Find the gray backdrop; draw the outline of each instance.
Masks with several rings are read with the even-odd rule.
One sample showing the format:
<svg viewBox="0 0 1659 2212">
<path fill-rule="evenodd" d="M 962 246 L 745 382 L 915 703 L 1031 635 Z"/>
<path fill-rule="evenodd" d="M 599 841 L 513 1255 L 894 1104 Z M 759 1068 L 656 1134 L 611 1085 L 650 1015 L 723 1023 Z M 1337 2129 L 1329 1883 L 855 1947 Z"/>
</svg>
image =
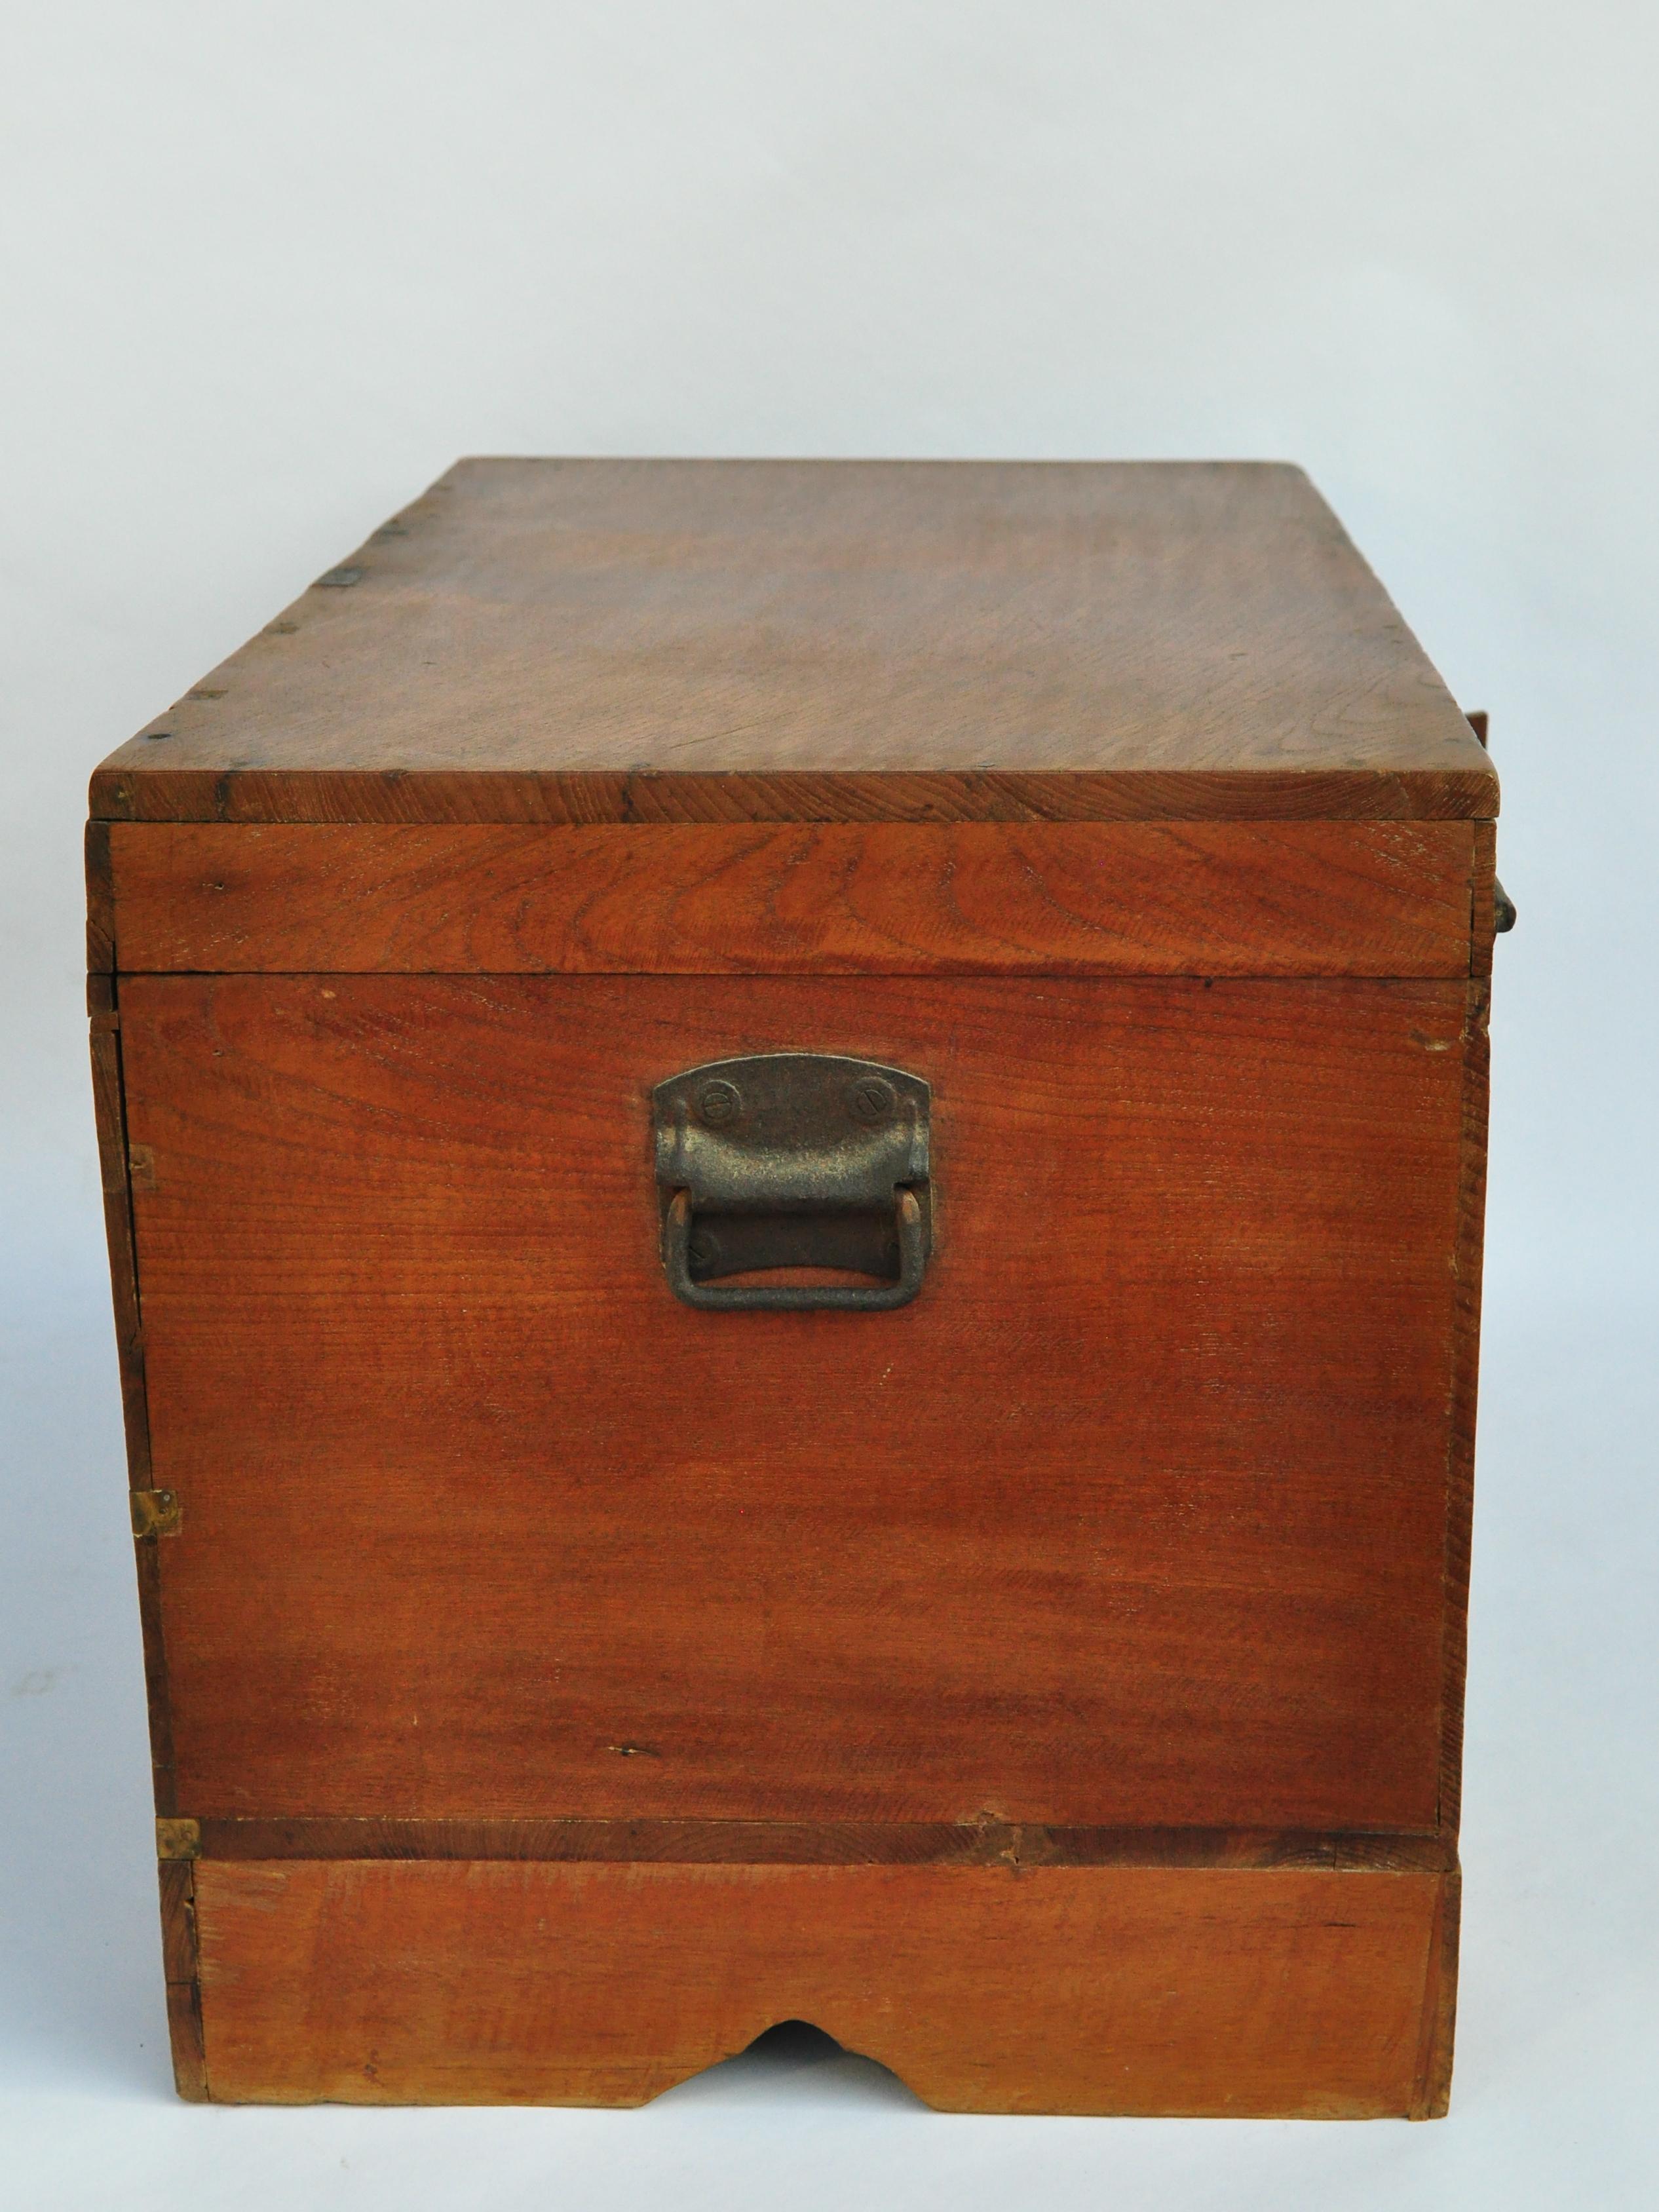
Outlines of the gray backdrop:
<svg viewBox="0 0 1659 2212">
<path fill-rule="evenodd" d="M 4 1806 L 0 2203 L 20 2207 L 458 2207 L 987 2205 L 1647 2207 L 1656 2197 L 1653 1318 L 1653 705 L 1658 17 L 1619 0 L 939 0 L 219 4 L 58 0 L 13 15 L 0 82 L 0 570 L 4 601 L 0 1079 Z M 1471 1679 L 1464 1996 L 1453 2120 L 1437 2127 L 945 2120 L 858 2063 L 737 2063 L 638 2114 L 192 2111 L 167 2090 L 136 1619 L 81 1013 L 79 829 L 88 769 L 462 452 L 1291 457 L 1310 467 L 1466 705 L 1488 707 L 1506 794 L 1499 862 L 1522 924 L 1498 949 L 1492 1199 Z"/>
</svg>

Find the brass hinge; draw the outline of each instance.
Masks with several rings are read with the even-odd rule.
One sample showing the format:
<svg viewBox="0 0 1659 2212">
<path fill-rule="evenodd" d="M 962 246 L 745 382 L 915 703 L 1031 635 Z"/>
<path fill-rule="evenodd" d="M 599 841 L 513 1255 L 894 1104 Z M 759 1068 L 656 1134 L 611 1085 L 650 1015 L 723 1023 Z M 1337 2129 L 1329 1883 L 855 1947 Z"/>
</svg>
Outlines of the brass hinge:
<svg viewBox="0 0 1659 2212">
<path fill-rule="evenodd" d="M 137 1539 L 155 1538 L 178 1534 L 182 1522 L 182 1503 L 174 1491 L 169 1490 L 136 1490 L 129 1492 L 132 1533 Z"/>
<path fill-rule="evenodd" d="M 189 1860 L 198 1858 L 200 1851 L 200 1826 L 196 1819 L 158 1817 L 155 1821 L 156 1854 L 160 1861 Z"/>
</svg>

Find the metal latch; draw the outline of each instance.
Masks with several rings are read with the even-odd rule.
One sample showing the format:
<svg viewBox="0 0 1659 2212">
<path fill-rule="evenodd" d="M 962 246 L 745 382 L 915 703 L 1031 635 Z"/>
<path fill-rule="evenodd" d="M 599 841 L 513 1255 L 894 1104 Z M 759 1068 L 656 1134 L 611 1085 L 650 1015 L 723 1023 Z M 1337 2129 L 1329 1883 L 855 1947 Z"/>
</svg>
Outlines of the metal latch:
<svg viewBox="0 0 1659 2212">
<path fill-rule="evenodd" d="M 708 1063 L 668 1078 L 653 1091 L 662 1256 L 672 1289 L 684 1303 L 704 1309 L 883 1310 L 903 1305 L 917 1296 L 931 1245 L 928 1084 L 896 1067 L 837 1055 L 786 1052 Z M 715 1287 L 721 1278 L 799 1267 L 875 1278 L 868 1285 L 836 1283 Z"/>
</svg>

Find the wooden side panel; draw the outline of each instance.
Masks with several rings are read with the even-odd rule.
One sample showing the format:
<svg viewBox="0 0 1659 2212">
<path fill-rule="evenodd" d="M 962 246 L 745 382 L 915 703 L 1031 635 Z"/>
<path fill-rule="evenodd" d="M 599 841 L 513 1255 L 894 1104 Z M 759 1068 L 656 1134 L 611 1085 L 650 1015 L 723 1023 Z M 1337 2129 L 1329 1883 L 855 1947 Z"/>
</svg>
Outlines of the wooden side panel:
<svg viewBox="0 0 1659 2212">
<path fill-rule="evenodd" d="M 1448 1392 L 1467 984 L 732 979 L 135 978 L 122 987 L 134 1133 L 153 1164 L 137 1206 L 156 1472 L 185 1507 L 161 1554 L 182 1807 L 193 1815 L 829 1820 L 1415 1829 L 1435 1826 L 1442 1691 Z M 921 1297 L 891 1315 L 696 1313 L 668 1293 L 659 1261 L 646 1100 L 653 1080 L 708 1058 L 790 1045 L 872 1054 L 933 1081 L 937 1248 Z"/>
<path fill-rule="evenodd" d="M 1490 1074 L 1489 1021 L 1494 934 L 1495 824 L 1475 824 L 1469 986 L 1463 1040 L 1463 1074 L 1458 1210 L 1451 1264 L 1455 1291 L 1449 1346 L 1446 1545 L 1443 1574 L 1443 1649 L 1438 1825 L 1454 1838 L 1460 1826 L 1484 1242 Z M 1455 1920 L 1448 1976 L 1455 1984 L 1456 1949 Z"/>
<path fill-rule="evenodd" d="M 149 1462 L 144 1363 L 128 1182 L 128 1157 L 118 1024 L 112 994 L 106 988 L 96 994 L 105 1003 L 94 1008 L 91 1018 L 90 1048 L 94 1100 L 130 1481 L 133 1488 L 147 1486 Z M 107 983 L 107 979 L 92 977 L 89 984 Z"/>
<path fill-rule="evenodd" d="M 1431 1934 L 1428 1983 L 1423 2013 L 1421 2049 L 1417 2084 L 1407 2117 L 1418 2120 L 1444 2118 L 1449 2108 L 1454 2056 L 1461 1922 L 1462 1881 L 1460 1869 L 1454 1863 L 1441 1884 Z"/>
<path fill-rule="evenodd" d="M 123 1065 L 114 977 L 94 970 L 88 978 L 92 1081 L 130 1491 L 143 1491 L 149 1483 L 151 1462 L 148 1395 L 129 1178 L 129 1152 Z M 174 1812 L 174 1776 L 158 1559 L 155 1541 L 141 1539 L 134 1546 L 143 1651 L 153 1785 L 157 1813 Z M 110 940 L 99 918 L 108 904 L 99 886 L 96 848 L 100 841 L 88 837 L 89 950 Z M 111 1510 L 125 1510 L 118 1496 L 112 1495 Z"/>
<path fill-rule="evenodd" d="M 1414 2100 L 1442 1875 L 1138 1869 L 1009 1870 L 971 1868 L 611 1866 L 494 1863 L 203 1863 L 196 1869 L 207 2065 L 214 2098 L 228 2101 L 637 2104 L 742 2047 L 780 2019 L 803 2018 L 894 2070 L 930 2106 L 950 2111 L 1357 2118 L 1407 2114 Z"/>
<path fill-rule="evenodd" d="M 167 2001 L 176 2092 L 186 2101 L 203 2101 L 207 2096 L 199 1989 L 193 1863 L 163 1861 L 158 1866 Z"/>
<path fill-rule="evenodd" d="M 1468 973 L 1473 829 L 1469 823 L 1242 824 L 1101 824 L 711 828 L 115 825 L 110 834 L 123 964 L 129 970 L 254 972 L 972 973 L 987 972 L 1448 976 Z"/>
<path fill-rule="evenodd" d="M 87 966 L 89 978 L 106 979 L 112 975 L 116 962 L 110 823 L 94 819 L 87 823 L 84 836 L 84 860 L 87 895 Z M 99 1012 L 89 992 L 88 1012 Z"/>
<path fill-rule="evenodd" d="M 115 930 L 108 825 L 94 821 L 86 832 L 88 1006 L 94 1105 L 121 1389 L 130 1493 L 143 1492 L 149 1481 L 150 1454 L 143 1343 L 130 1190 L 130 1162 L 117 988 Z M 169 2035 L 177 2092 L 188 2101 L 206 2097 L 197 1972 L 191 1868 L 161 1863 L 158 1875 Z M 134 1516 L 135 1558 L 145 1674 L 153 1789 L 157 1814 L 169 1815 L 176 1810 L 171 1726 L 157 1542 L 139 1534 Z"/>
<path fill-rule="evenodd" d="M 1457 1233 L 1451 1261 L 1456 1293 L 1450 1352 L 1446 1556 L 1443 1577 L 1445 1633 L 1439 1823 L 1455 1835 L 1460 1821 L 1474 1459 L 1483 1260 L 1490 1048 L 1488 1036 L 1489 986 L 1482 981 L 1470 985 L 1466 1036 L 1462 1155 Z"/>
</svg>

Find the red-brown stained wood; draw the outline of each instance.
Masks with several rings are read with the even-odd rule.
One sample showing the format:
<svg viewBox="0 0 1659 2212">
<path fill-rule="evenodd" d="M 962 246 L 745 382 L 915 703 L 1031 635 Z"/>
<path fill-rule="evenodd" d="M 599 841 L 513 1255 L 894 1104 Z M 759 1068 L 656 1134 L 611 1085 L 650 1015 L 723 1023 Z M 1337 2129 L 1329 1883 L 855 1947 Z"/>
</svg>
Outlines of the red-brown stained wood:
<svg viewBox="0 0 1659 2212">
<path fill-rule="evenodd" d="M 1306 479 L 1278 467 L 465 463 L 97 773 L 88 841 L 89 1013 L 132 1484 L 182 1503 L 137 1550 L 156 1776 L 168 2001 L 180 2093 L 219 2097 L 639 2100 L 789 2015 L 808 2016 L 954 2109 L 1436 2115 L 1446 2109 L 1456 1964 L 1456 1855 L 1498 786 L 1474 733 Z M 794 1047 L 896 1060 L 933 1084 L 934 1246 L 921 1299 L 885 1316 L 697 1314 L 671 1297 L 659 1265 L 646 1101 L 655 1080 L 702 1059 Z"/>
<path fill-rule="evenodd" d="M 1472 895 L 1470 926 L 1469 973 L 1473 979 L 1484 981 L 1491 976 L 1495 945 L 1496 901 L 1496 824 L 1489 821 L 1471 824 L 1473 839 L 1471 878 Z"/>
<path fill-rule="evenodd" d="M 999 825 L 567 829 L 114 824 L 111 835 L 124 964 L 129 970 L 245 972 L 1060 973 L 1460 975 L 1468 972 L 1473 824 L 1056 823 L 1035 830 Z"/>
<path fill-rule="evenodd" d="M 1491 817 L 1497 780 L 1473 732 L 1385 593 L 1299 470 L 1255 464 L 951 464 L 485 459 L 463 462 L 97 771 L 92 811 L 120 819 L 434 822 L 1288 819 Z"/>
<path fill-rule="evenodd" d="M 90 1047 L 94 1114 L 111 1278 L 130 1491 L 148 1487 L 151 1465 L 146 1376 L 131 1206 L 122 1059 L 113 979 L 94 973 L 88 978 L 88 1004 L 91 1014 Z M 154 1544 L 139 1542 L 135 1549 L 154 1788 L 158 1813 L 174 1811 L 171 1715 L 167 1687 L 158 1564 Z M 112 1493 L 112 1510 L 121 1510 L 118 1496 Z"/>
<path fill-rule="evenodd" d="M 94 1015 L 90 1036 L 93 1091 L 107 1248 L 109 1255 L 125 1437 L 131 1487 L 146 1487 L 149 1464 L 143 1332 L 140 1321 L 128 1182 L 121 1056 L 113 1012 Z"/>
<path fill-rule="evenodd" d="M 1422 2040 L 1416 2093 L 1407 2116 L 1414 2120 L 1444 2118 L 1449 2108 L 1454 2054 L 1461 1920 L 1462 1873 L 1454 1866 L 1442 1885 L 1431 1944 L 1429 1981 L 1424 2010 Z"/>
<path fill-rule="evenodd" d="M 208 2095 L 203 2046 L 194 1892 L 194 1868 L 191 1862 L 163 1862 L 158 1864 L 164 1967 L 175 2087 L 181 2099 L 202 2102 Z"/>
<path fill-rule="evenodd" d="M 392 769 L 134 771 L 121 751 L 93 774 L 88 797 L 94 814 L 110 822 L 260 823 L 515 823 L 545 825 L 878 822 L 929 823 L 1237 820 L 1243 822 L 1490 818 L 1498 808 L 1498 782 L 1491 769 L 1407 774 L 1341 769 L 1004 773 L 791 772 L 637 774 L 435 769 L 406 779 Z"/>
<path fill-rule="evenodd" d="M 198 1978 L 194 1912 L 193 1879 L 194 1861 L 187 1859 L 158 1861 L 157 1869 L 161 1905 L 165 1978 L 168 1983 L 192 1984 Z"/>
<path fill-rule="evenodd" d="M 1484 1239 L 1490 1051 L 1488 1032 L 1490 987 L 1482 980 L 1470 984 L 1465 1030 L 1458 1217 L 1451 1262 L 1455 1301 L 1449 1348 L 1446 1547 L 1443 1571 L 1443 1637 L 1441 1777 L 1437 1820 L 1454 1835 L 1460 1824 L 1470 1563 Z"/>
<path fill-rule="evenodd" d="M 87 965 L 89 977 L 112 975 L 116 964 L 111 858 L 111 824 L 94 819 L 87 823 L 84 842 L 85 876 L 87 892 Z"/>
<path fill-rule="evenodd" d="M 984 1821 L 954 1826 L 944 1823 L 562 1819 L 441 1820 L 305 1816 L 209 1818 L 198 1824 L 200 1853 L 212 1859 L 495 1859 L 688 1863 L 1066 1865 L 1320 1869 L 1333 1871 L 1445 1871 L 1455 1863 L 1452 1841 L 1441 1832 L 1334 1832 L 1141 1827 L 1111 1829 L 1021 1826 Z"/>
<path fill-rule="evenodd" d="M 175 2092 L 183 2100 L 195 2102 L 208 2101 L 212 2095 L 207 2081 L 199 1990 L 194 1984 L 168 1983 L 165 1991 Z"/>
<path fill-rule="evenodd" d="M 157 1480 L 183 1498 L 183 1530 L 161 1547 L 181 1808 L 195 1815 L 696 1817 L 1387 1828 L 1435 1825 L 1441 1716 L 1448 1394 L 1467 983 L 629 978 L 135 978 L 122 987 L 135 1138 L 154 1154 L 155 1188 L 136 1192 Z M 659 1267 L 646 1107 L 653 1080 L 707 1058 L 787 1046 L 855 1052 L 914 1068 L 933 1082 L 937 1247 L 921 1298 L 892 1315 L 705 1315 L 674 1301 Z"/>
<path fill-rule="evenodd" d="M 745 2045 L 780 2019 L 803 2018 L 892 2069 L 928 2105 L 953 2111 L 1364 2118 L 1407 2113 L 1415 2097 L 1441 1875 L 1141 1869 L 1010 1870 L 962 1867 L 619 1866 L 449 1862 L 204 1862 L 196 1873 L 206 2056 L 214 2097 L 228 2101 L 637 2104 Z"/>
<path fill-rule="evenodd" d="M 1465 1025 L 1458 1216 L 1451 1262 L 1455 1293 L 1449 1352 L 1446 1544 L 1443 1573 L 1443 1638 L 1439 1825 L 1455 1837 L 1460 1826 L 1483 1258 L 1490 1073 L 1489 1018 L 1495 918 L 1496 826 L 1475 824 L 1471 915 L 1470 983 Z M 1441 2087 L 1442 2105 L 1449 2082 L 1451 1994 L 1447 1998 L 1445 2080 Z M 1448 1974 L 1455 1990 L 1456 1951 L 1454 1919 Z"/>
<path fill-rule="evenodd" d="M 135 1540 L 134 1553 L 146 1686 L 147 1716 L 150 1744 L 153 1791 L 157 1814 L 169 1816 L 179 1810 L 173 1744 L 173 1710 L 167 1673 L 162 1608 L 161 1559 L 155 1541 Z"/>
</svg>

